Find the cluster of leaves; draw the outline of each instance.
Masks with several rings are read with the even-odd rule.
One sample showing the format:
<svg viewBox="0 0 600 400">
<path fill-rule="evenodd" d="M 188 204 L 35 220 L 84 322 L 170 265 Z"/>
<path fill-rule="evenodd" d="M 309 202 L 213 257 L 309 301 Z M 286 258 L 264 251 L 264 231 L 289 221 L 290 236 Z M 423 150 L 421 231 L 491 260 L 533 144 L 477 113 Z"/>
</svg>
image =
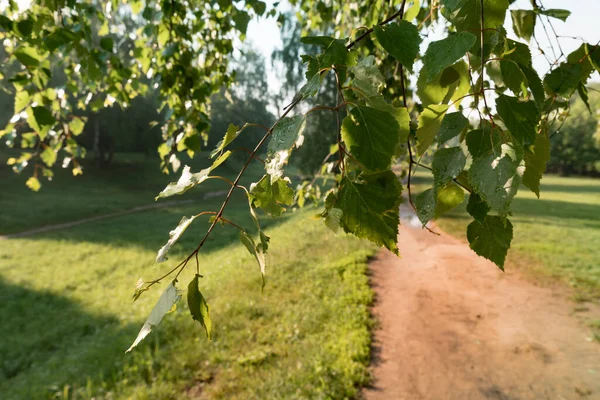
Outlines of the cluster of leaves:
<svg viewBox="0 0 600 400">
<path fill-rule="evenodd" d="M 533 10 L 511 10 L 515 34 L 524 41 L 511 39 L 503 26 L 510 5 L 508 0 L 468 0 L 410 1 L 390 1 L 391 8 L 380 2 L 355 3 L 294 1 L 311 30 L 335 24 L 340 31 L 350 23 L 364 27 L 357 31 L 354 40 L 332 36 L 305 36 L 301 43 L 318 51 L 301 57 L 306 66 L 305 80 L 282 115 L 255 146 L 234 182 L 212 173 L 232 154 L 228 148 L 247 128 L 258 124 L 230 125 L 211 156 L 216 159 L 210 167 L 193 174 L 187 166 L 178 181 L 168 185 L 156 199 L 181 194 L 209 179 L 222 179 L 231 186 L 220 209 L 183 218 L 157 256 L 157 262 L 167 261 L 167 254 L 193 220 L 210 214 L 209 229 L 194 251 L 161 278 L 139 284 L 133 299 L 168 277 L 171 281 L 131 348 L 138 344 L 175 304 L 180 296 L 175 286 L 179 274 L 195 256 L 197 273 L 188 287 L 188 303 L 192 315 L 210 335 L 211 326 L 209 308 L 199 289 L 198 253 L 218 222 L 240 230 L 240 240 L 257 262 L 264 281 L 269 238 L 262 230 L 257 210 L 276 218 L 295 202 L 301 207 L 307 199 L 321 197 L 313 179 L 293 189 L 284 171 L 292 152 L 303 144 L 305 125 L 314 113 L 331 112 L 337 121 L 336 137 L 321 172 L 334 180 L 333 187 L 323 188 L 324 208 L 320 215 L 328 227 L 365 238 L 396 253 L 403 188 L 392 168 L 397 160 L 406 161 L 408 168 L 407 198 L 423 226 L 468 199 L 467 211 L 473 218 L 466 231 L 471 248 L 503 269 L 512 238 L 511 202 L 522 184 L 539 196 L 539 184 L 549 157 L 548 125 L 568 104 L 568 99 L 576 90 L 585 102 L 587 98 L 585 84 L 593 70 L 599 70 L 600 53 L 594 45 L 586 44 L 557 62 L 555 68 L 542 79 L 533 68 L 529 41 L 534 35 L 533 27 L 539 18 L 567 18 L 568 11 L 545 9 L 533 2 Z M 214 20 L 234 21 L 239 30 L 248 22 L 230 2 L 216 2 L 204 7 L 167 2 L 144 8 L 147 25 L 139 31 L 143 38 L 136 61 L 124 68 L 134 74 L 147 73 L 152 66 L 161 77 L 161 91 L 172 114 L 164 125 L 166 141 L 160 153 L 165 158 L 177 149 L 191 149 L 205 126 L 206 97 L 216 85 L 226 81 L 226 70 L 218 62 L 230 49 L 231 42 L 223 38 L 228 29 L 215 33 Z M 245 191 L 256 233 L 222 217 L 232 193 L 237 189 Z M 319 93 L 328 76 L 336 79 L 336 104 L 316 105 L 293 116 L 287 116 Z M 265 176 L 248 187 L 239 185 L 240 177 L 266 143 Z M 58 120 L 51 111 L 32 107 L 28 116 L 38 137 L 49 132 Z M 409 181 L 415 168 L 428 168 L 434 176 L 433 186 L 413 198 Z M 93 87 L 95 91 L 126 91 L 130 81 L 120 87 L 116 64 L 111 61 L 103 65 L 118 77 Z M 445 28 L 449 35 L 443 39 L 429 42 L 421 55 L 423 29 Z M 204 44 L 195 34 L 208 34 L 202 63 L 193 63 L 188 56 Z M 44 63 L 27 66 L 28 59 L 16 50 L 12 54 L 28 68 L 43 68 Z M 416 92 L 407 88 L 408 76 L 415 73 Z M 13 32 L 17 32 L 19 22 L 6 19 Z M 150 49 L 165 48 L 160 55 L 145 50 L 146 43 Z M 262 14 L 254 2 L 248 2 L 257 14 Z M 31 41 L 41 39 L 30 31 Z M 184 31 L 187 22 L 193 29 Z M 104 51 L 113 49 L 105 43 Z"/>
<path fill-rule="evenodd" d="M 245 35 L 251 17 L 267 14 L 266 3 L 259 0 L 249 0 L 238 6 L 229 1 L 191 2 L 174 0 L 150 1 L 133 0 L 125 4 L 115 0 L 91 2 L 60 1 L 56 0 L 33 2 L 22 11 L 15 1 L 10 0 L 0 16 L 0 39 L 6 55 L 0 77 L 4 90 L 14 95 L 14 115 L 0 133 L 8 146 L 22 149 L 21 156 L 11 158 L 8 163 L 19 174 L 28 167 L 33 170 L 27 185 L 34 190 L 40 190 L 39 176 L 52 177 L 52 168 L 58 160 L 64 169 L 71 166 L 74 176 L 83 172 L 78 161 L 86 152 L 76 138 L 83 130 L 86 120 L 78 115 L 84 110 L 98 111 L 115 103 L 126 109 L 135 97 L 146 94 L 150 90 L 159 91 L 160 107 L 165 117 L 160 123 L 164 140 L 158 149 L 166 172 L 170 166 L 175 170 L 179 167 L 178 152 L 186 152 L 192 157 L 206 140 L 209 127 L 209 96 L 232 81 L 232 73 L 228 67 L 228 56 L 232 53 L 234 39 Z"/>
</svg>

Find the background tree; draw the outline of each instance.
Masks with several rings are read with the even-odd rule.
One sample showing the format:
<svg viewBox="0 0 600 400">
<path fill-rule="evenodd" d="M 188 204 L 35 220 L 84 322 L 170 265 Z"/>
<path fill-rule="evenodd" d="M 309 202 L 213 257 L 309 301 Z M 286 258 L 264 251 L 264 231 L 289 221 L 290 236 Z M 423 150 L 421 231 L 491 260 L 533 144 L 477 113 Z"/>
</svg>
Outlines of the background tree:
<svg viewBox="0 0 600 400">
<path fill-rule="evenodd" d="M 598 176 L 600 172 L 600 140 L 598 124 L 598 119 L 600 107 L 600 94 L 594 85 L 589 92 L 589 109 L 582 99 L 572 99 L 570 108 L 563 125 L 550 135 L 551 156 L 546 170 L 564 175 L 587 175 Z"/>
</svg>

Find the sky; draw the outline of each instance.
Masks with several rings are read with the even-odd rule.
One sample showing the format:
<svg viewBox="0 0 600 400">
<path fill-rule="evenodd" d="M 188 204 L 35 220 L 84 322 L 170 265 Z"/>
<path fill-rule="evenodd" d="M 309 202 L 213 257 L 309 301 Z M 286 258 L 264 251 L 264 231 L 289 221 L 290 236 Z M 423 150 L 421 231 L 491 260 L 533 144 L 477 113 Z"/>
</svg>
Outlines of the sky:
<svg viewBox="0 0 600 400">
<path fill-rule="evenodd" d="M 557 8 L 566 8 L 572 12 L 566 22 L 552 18 L 552 24 L 558 35 L 582 37 L 588 43 L 595 44 L 600 41 L 600 0 L 572 0 L 567 2 L 563 0 L 538 0 L 546 9 Z M 271 90 L 277 90 L 279 83 L 275 75 L 270 69 L 270 61 L 273 50 L 281 48 L 282 44 L 278 26 L 274 18 L 262 18 L 251 21 L 248 28 L 247 41 L 264 55 L 268 65 L 269 73 L 268 81 Z M 548 72 L 549 66 L 544 57 L 536 49 L 532 47 L 533 63 L 534 67 L 542 76 Z M 541 46 L 553 61 L 554 58 L 547 38 L 541 23 L 536 23 L 535 33 Z M 561 38 L 560 43 L 566 55 L 580 46 L 581 41 L 568 38 Z M 511 5 L 510 9 L 532 9 L 530 0 L 517 0 Z M 506 21 L 509 37 L 516 38 L 512 32 L 511 13 L 507 13 Z M 595 81 L 600 81 L 600 77 L 596 71 L 591 79 Z M 422 51 L 426 49 L 428 41 L 424 41 Z M 555 35 L 550 31 L 550 36 L 553 41 Z M 283 4 L 288 8 L 291 6 Z M 552 42 L 555 48 L 556 44 Z"/>
</svg>

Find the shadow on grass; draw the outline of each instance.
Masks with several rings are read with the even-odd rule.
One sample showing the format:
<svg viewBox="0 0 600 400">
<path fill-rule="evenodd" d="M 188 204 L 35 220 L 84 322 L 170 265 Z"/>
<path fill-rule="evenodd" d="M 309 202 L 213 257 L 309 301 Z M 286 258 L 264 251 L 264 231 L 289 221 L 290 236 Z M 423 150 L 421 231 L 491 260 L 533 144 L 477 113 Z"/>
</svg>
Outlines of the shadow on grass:
<svg viewBox="0 0 600 400">
<path fill-rule="evenodd" d="M 541 191 L 542 193 L 551 191 L 554 192 L 577 193 L 599 193 L 600 179 L 594 182 L 596 184 L 584 185 L 572 185 L 550 184 L 545 184 L 542 180 Z"/>
<path fill-rule="evenodd" d="M 197 201 L 190 205 L 179 205 L 158 209 L 149 210 L 87 223 L 68 228 L 22 237 L 7 239 L 12 243 L 50 240 L 59 242 L 66 241 L 76 243 L 89 243 L 109 245 L 112 249 L 132 246 L 152 251 L 157 251 L 169 240 L 169 232 L 176 228 L 183 216 L 189 217 L 203 211 L 218 211 L 222 203 L 222 196 L 204 200 L 196 197 Z M 209 220 L 210 214 L 198 218 L 191 224 L 170 252 L 173 257 L 182 252 L 187 254 L 193 250 L 203 237 L 210 225 Z M 227 219 L 235 223 L 252 234 L 256 234 L 256 230 L 249 214 L 247 197 L 241 191 L 237 191 L 232 197 L 223 215 Z M 229 225 L 218 224 L 204 246 L 203 252 L 216 250 L 233 243 L 239 243 L 239 230 Z M 287 220 L 293 211 L 289 210 L 276 220 L 258 210 L 262 230 L 268 235 L 270 229 Z M 194 196 L 186 196 L 188 200 Z M 154 259 L 147 262 L 152 264 Z"/>
<path fill-rule="evenodd" d="M 600 204 L 596 205 L 552 200 L 515 198 L 511 207 L 516 217 L 525 216 L 530 216 L 544 218 L 559 218 L 565 220 L 573 219 L 591 221 L 600 221 Z"/>
<path fill-rule="evenodd" d="M 134 334 L 136 327 L 129 325 L 123 326 L 115 316 L 92 315 L 84 310 L 81 305 L 63 296 L 47 291 L 37 291 L 9 283 L 0 278 L 0 338 L 0 391 L 4 398 L 49 398 L 57 391 L 62 391 L 64 385 L 75 381 L 84 386 L 87 376 L 98 377 L 107 372 L 122 358 L 123 350 L 117 346 L 117 350 L 106 347 L 111 351 L 99 350 L 98 336 L 102 336 L 104 342 L 118 343 Z M 18 386 L 27 388 L 25 393 L 15 393 L 13 389 L 14 382 L 28 375 L 33 370 L 43 371 L 42 376 L 47 379 Z M 69 364 L 68 359 L 76 356 L 81 358 L 81 365 Z M 126 348 L 123 342 L 122 349 Z"/>
<path fill-rule="evenodd" d="M 596 205 L 581 203 L 566 202 L 553 200 L 515 198 L 511 206 L 514 216 L 509 218 L 521 219 L 529 217 L 548 218 L 564 220 L 578 220 L 577 226 L 597 227 L 600 220 L 600 204 Z M 473 219 L 466 213 L 467 198 L 458 208 L 449 213 L 444 214 L 443 218 L 469 221 Z M 581 222 L 582 220 L 590 223 Z"/>
<path fill-rule="evenodd" d="M 176 181 L 181 173 L 166 175 L 160 172 L 158 158 L 141 155 L 123 155 L 105 168 L 99 168 L 92 164 L 84 164 L 84 174 L 73 178 L 70 170 L 57 168 L 51 183 L 41 178 L 42 186 L 41 191 L 34 193 L 24 185 L 28 175 L 16 175 L 5 165 L 0 164 L 0 208 L 5 211 L 0 214 L 0 235 L 20 232 L 35 228 L 62 223 L 123 210 L 137 206 L 155 204 L 154 198 L 169 182 Z M 188 199 L 194 196 L 202 197 L 204 193 L 229 189 L 227 183 L 215 180 L 208 180 L 185 196 L 175 196 L 172 200 Z M 227 162 L 215 172 L 232 179 L 239 170 L 241 153 Z M 246 184 L 257 179 L 264 172 L 261 166 L 252 166 L 241 183 Z M 211 160 L 200 158 L 189 163 L 195 172 L 208 165 Z"/>
</svg>

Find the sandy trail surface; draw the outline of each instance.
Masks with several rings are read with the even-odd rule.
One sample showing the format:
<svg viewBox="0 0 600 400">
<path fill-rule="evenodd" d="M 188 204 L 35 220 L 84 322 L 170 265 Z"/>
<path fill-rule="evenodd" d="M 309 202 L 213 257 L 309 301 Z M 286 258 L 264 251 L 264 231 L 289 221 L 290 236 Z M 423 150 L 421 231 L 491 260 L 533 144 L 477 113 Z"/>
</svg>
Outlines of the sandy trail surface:
<svg viewBox="0 0 600 400">
<path fill-rule="evenodd" d="M 375 332 L 372 372 L 374 381 L 363 393 L 367 400 L 378 399 L 496 399 L 500 400 L 533 399 L 600 399 L 600 344 L 592 341 L 589 328 L 582 322 L 580 313 L 574 314 L 575 304 L 569 300 L 570 292 L 562 286 L 541 287 L 509 268 L 505 275 L 492 263 L 474 254 L 466 244 L 445 234 L 437 236 L 404 223 L 399 235 L 400 258 L 383 250 L 371 264 L 371 281 L 376 294 L 376 302 L 372 311 L 379 324 Z M 600 318 L 600 311 L 596 305 L 586 304 L 585 318 Z"/>
</svg>

